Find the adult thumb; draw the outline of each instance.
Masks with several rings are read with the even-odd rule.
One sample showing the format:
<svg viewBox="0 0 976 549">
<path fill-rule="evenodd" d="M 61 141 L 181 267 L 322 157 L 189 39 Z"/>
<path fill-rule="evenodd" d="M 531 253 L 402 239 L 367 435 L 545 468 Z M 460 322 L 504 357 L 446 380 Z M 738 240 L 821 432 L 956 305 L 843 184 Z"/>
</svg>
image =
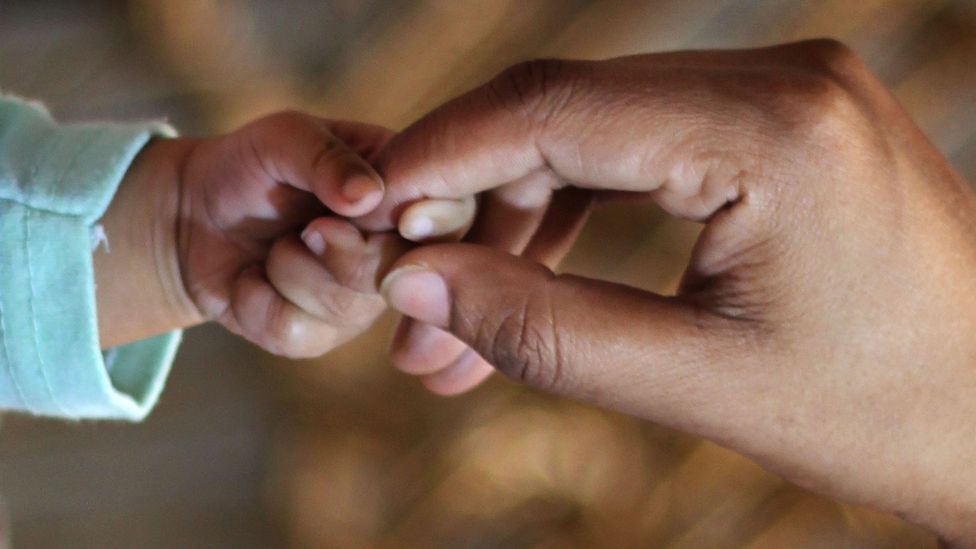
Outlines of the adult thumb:
<svg viewBox="0 0 976 549">
<path fill-rule="evenodd" d="M 679 298 L 666 297 L 626 286 L 569 275 L 557 275 L 540 264 L 485 247 L 469 244 L 445 244 L 417 248 L 401 258 L 383 281 L 382 290 L 390 306 L 405 315 L 450 331 L 510 378 L 549 391 L 678 427 L 699 431 L 710 407 L 721 413 L 715 397 L 726 384 L 727 368 L 715 368 L 719 360 L 729 358 L 727 320 Z"/>
</svg>

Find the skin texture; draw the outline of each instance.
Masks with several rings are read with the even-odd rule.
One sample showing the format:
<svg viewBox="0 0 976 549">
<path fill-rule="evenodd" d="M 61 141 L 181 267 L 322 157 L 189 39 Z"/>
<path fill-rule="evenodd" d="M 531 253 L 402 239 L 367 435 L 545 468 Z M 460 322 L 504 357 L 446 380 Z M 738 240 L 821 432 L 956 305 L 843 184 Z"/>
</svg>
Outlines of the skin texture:
<svg viewBox="0 0 976 549">
<path fill-rule="evenodd" d="M 564 257 L 587 219 L 592 201 L 589 193 L 570 188 L 554 192 L 552 183 L 548 179 L 533 176 L 486 192 L 481 197 L 481 206 L 473 226 L 465 237 L 465 241 L 517 254 L 552 268 Z M 431 392 L 446 396 L 459 394 L 474 388 L 495 370 L 484 358 L 449 332 L 432 325 L 403 317 L 392 342 L 391 363 L 406 374 L 417 376 Z M 398 221 L 401 234 L 413 240 L 412 235 L 403 231 L 404 221 L 430 201 L 423 201 L 408 208 Z"/>
<path fill-rule="evenodd" d="M 101 341 L 104 348 L 213 319 L 271 352 L 292 357 L 318 356 L 365 330 L 386 307 L 377 291 L 377 273 L 406 249 L 406 242 L 393 233 L 365 234 L 343 218 L 370 212 L 381 200 L 384 184 L 369 163 L 393 133 L 388 130 L 363 124 L 326 120 L 295 112 L 282 112 L 265 117 L 227 135 L 201 140 L 182 139 L 153 141 L 143 150 L 127 174 L 116 197 L 103 219 L 112 252 L 96 251 L 95 264 Z"/>
<path fill-rule="evenodd" d="M 453 335 L 509 377 L 537 388 L 607 407 L 709 438 L 748 455 L 794 482 L 837 498 L 877 506 L 932 529 L 951 545 L 976 546 L 976 437 L 972 437 L 976 403 L 976 197 L 855 54 L 834 41 L 815 41 L 757 50 L 667 53 L 600 61 L 539 61 L 513 67 L 491 82 L 439 108 L 391 140 L 379 164 L 388 186 L 382 205 L 358 223 L 374 231 L 394 227 L 401 212 L 420 198 L 452 199 L 527 181 L 551 190 L 571 187 L 594 196 L 646 196 L 671 214 L 706 224 L 677 295 L 668 296 L 570 275 L 555 275 L 542 263 L 475 244 L 442 244 L 417 248 L 400 259 L 382 285 L 389 303 L 414 321 Z M 525 234 L 518 223 L 506 242 L 502 218 L 482 240 L 515 250 Z M 410 371 L 409 352 L 401 351 L 400 368 Z M 567 234 L 576 231 L 578 217 L 567 216 Z"/>
</svg>

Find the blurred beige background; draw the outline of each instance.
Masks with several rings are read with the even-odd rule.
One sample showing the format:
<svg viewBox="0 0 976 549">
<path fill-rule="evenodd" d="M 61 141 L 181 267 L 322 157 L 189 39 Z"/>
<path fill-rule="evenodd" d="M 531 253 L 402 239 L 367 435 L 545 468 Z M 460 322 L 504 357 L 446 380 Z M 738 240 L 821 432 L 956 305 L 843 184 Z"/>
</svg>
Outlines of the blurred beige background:
<svg viewBox="0 0 976 549">
<path fill-rule="evenodd" d="M 7 415 L 0 431 L 0 484 L 16 547 L 615 547 L 934 547 L 934 540 L 896 519 L 812 496 L 717 446 L 634 420 L 532 393 L 497 378 L 466 397 L 442 399 L 427 395 L 415 381 L 391 371 L 384 356 L 394 319 L 388 318 L 370 333 L 327 357 L 301 363 L 277 360 L 209 325 L 189 331 L 159 408 L 144 425 L 68 424 Z M 44 100 L 62 120 L 166 117 L 188 135 L 221 132 L 272 109 L 293 108 L 400 127 L 441 101 L 485 79 L 515 61 L 544 56 L 597 58 L 663 49 L 755 46 L 816 36 L 834 36 L 851 44 L 892 88 L 946 155 L 972 180 L 976 169 L 976 5 L 966 0 L 707 1 L 703 0 L 352 0 L 316 1 L 199 0 L 69 1 L 0 0 L 0 89 Z M 662 291 L 673 288 L 698 228 L 629 205 L 598 212 L 564 268 Z"/>
</svg>

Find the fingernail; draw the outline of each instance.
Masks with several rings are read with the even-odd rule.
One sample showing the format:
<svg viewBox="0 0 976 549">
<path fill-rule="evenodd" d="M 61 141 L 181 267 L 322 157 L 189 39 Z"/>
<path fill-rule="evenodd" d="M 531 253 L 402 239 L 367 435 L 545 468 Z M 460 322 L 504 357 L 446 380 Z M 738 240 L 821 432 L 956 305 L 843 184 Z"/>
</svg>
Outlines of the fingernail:
<svg viewBox="0 0 976 549">
<path fill-rule="evenodd" d="M 421 265 L 408 265 L 396 269 L 387 275 L 381 283 L 380 291 L 391 307 L 406 316 L 440 327 L 448 327 L 450 316 L 450 299 L 448 287 L 442 277 L 437 273 Z"/>
<path fill-rule="evenodd" d="M 410 240 L 422 240 L 432 235 L 435 231 L 435 222 L 432 218 L 425 216 L 415 216 L 402 222 L 400 228 L 401 235 Z"/>
<path fill-rule="evenodd" d="M 359 203 L 369 196 L 376 193 L 382 193 L 384 185 L 369 175 L 362 173 L 355 173 L 347 177 L 342 186 L 342 194 L 350 203 Z"/>
<path fill-rule="evenodd" d="M 473 197 L 466 197 L 461 199 L 430 199 L 419 202 L 411 206 L 403 213 L 398 228 L 402 236 L 410 240 L 418 241 L 435 237 L 458 236 L 470 227 L 475 215 L 476 205 Z"/>
<path fill-rule="evenodd" d="M 316 255 L 323 255 L 326 249 L 326 241 L 320 233 L 310 228 L 306 228 L 301 234 L 301 238 L 309 249 L 311 251 Z"/>
</svg>

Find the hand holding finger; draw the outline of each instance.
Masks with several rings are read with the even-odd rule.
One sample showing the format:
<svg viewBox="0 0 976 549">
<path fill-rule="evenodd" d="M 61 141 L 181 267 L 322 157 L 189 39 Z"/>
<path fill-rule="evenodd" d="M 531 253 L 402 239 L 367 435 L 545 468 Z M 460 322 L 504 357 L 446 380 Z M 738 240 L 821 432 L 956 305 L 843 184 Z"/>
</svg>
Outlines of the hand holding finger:
<svg viewBox="0 0 976 549">
<path fill-rule="evenodd" d="M 437 245 L 409 252 L 383 282 L 388 302 L 409 317 L 451 333 L 511 377 L 535 386 L 713 438 L 812 488 L 894 512 L 929 527 L 955 543 L 976 543 L 976 476 L 966 459 L 976 448 L 958 426 L 974 415 L 976 304 L 976 197 L 862 62 L 835 41 L 813 41 L 754 50 L 647 55 L 599 62 L 542 61 L 520 65 L 427 115 L 391 141 L 379 163 L 389 185 L 381 205 L 363 221 L 366 226 L 393 227 L 401 209 L 424 198 L 449 199 L 504 186 L 541 173 L 581 189 L 643 193 L 672 215 L 706 223 L 677 296 L 669 297 L 552 272 L 538 264 L 472 245 Z"/>
<path fill-rule="evenodd" d="M 528 178 L 486 194 L 479 217 L 467 240 L 517 254 L 525 252 L 527 258 L 537 260 L 554 268 L 568 251 L 589 212 L 590 198 L 589 193 L 572 189 L 564 189 L 553 194 L 548 183 L 537 178 Z M 462 393 L 476 386 L 489 376 L 493 370 L 492 366 L 479 355 L 451 334 L 437 327 L 405 317 L 401 322 L 392 346 L 392 363 L 401 371 L 420 376 L 425 386 L 436 394 L 449 395 Z"/>
</svg>

